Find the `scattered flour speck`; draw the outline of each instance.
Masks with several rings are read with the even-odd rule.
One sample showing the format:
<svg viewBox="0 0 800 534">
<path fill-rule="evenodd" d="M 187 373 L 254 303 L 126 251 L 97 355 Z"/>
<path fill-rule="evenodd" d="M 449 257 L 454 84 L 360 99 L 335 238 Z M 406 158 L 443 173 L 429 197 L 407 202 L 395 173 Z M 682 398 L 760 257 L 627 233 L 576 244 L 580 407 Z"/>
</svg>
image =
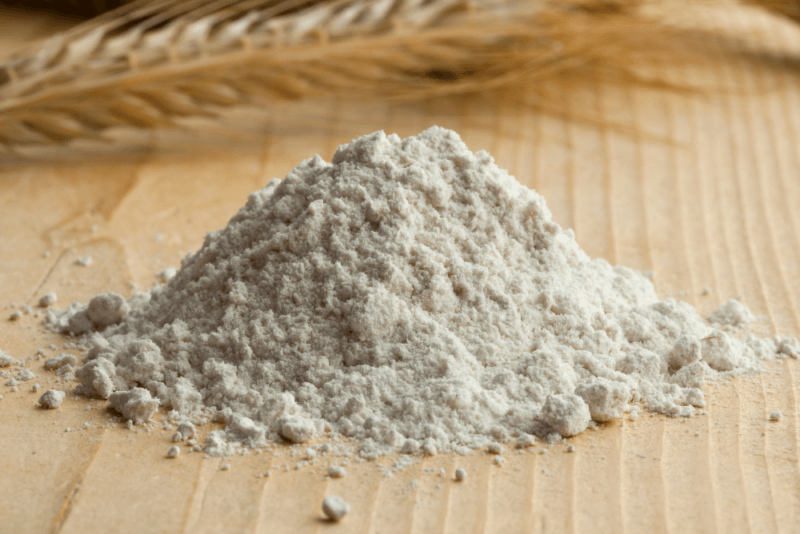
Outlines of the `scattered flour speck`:
<svg viewBox="0 0 800 534">
<path fill-rule="evenodd" d="M 39 301 L 39 307 L 47 307 L 53 304 L 57 301 L 57 294 L 53 292 L 49 292 L 41 297 Z"/>
<path fill-rule="evenodd" d="M 350 512 L 350 505 L 340 497 L 332 495 L 325 498 L 322 505 L 323 513 L 331 520 L 338 521 L 345 517 Z"/>
<path fill-rule="evenodd" d="M 709 319 L 712 323 L 736 327 L 741 327 L 746 325 L 751 322 L 755 321 L 755 317 L 747 306 L 735 299 L 731 299 L 710 314 Z"/>
<path fill-rule="evenodd" d="M 15 366 L 20 365 L 20 362 L 6 353 L 0 348 L 0 367 L 4 367 Z"/>
<path fill-rule="evenodd" d="M 54 409 L 60 407 L 66 395 L 64 391 L 49 389 L 42 394 L 37 403 L 43 408 L 50 409 Z"/>
<path fill-rule="evenodd" d="M 327 471 L 328 475 L 332 478 L 342 478 L 346 476 L 346 471 L 343 467 L 339 466 L 330 466 Z"/>
</svg>

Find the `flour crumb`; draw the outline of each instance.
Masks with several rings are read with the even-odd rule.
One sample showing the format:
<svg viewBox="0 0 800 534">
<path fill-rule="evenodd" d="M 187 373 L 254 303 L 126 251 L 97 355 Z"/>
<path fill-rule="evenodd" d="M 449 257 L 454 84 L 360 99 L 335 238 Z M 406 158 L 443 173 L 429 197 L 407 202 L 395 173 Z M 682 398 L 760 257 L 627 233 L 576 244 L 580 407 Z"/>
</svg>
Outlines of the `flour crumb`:
<svg viewBox="0 0 800 534">
<path fill-rule="evenodd" d="M 435 442 L 432 438 L 426 438 L 423 444 L 422 449 L 424 454 L 428 456 L 433 456 L 437 455 L 438 451 Z"/>
<path fill-rule="evenodd" d="M 225 463 L 220 466 L 220 470 L 222 471 L 226 471 L 230 469 L 231 465 L 230 463 Z"/>
<path fill-rule="evenodd" d="M 487 447 L 487 451 L 492 454 L 501 454 L 505 451 L 502 445 L 498 443 L 490 443 Z"/>
<path fill-rule="evenodd" d="M 569 444 L 566 448 L 566 452 L 571 453 L 576 451 L 576 449 L 574 445 L 573 444 Z"/>
<path fill-rule="evenodd" d="M 501 456 L 498 455 L 493 457 L 493 463 L 498 466 L 502 467 L 505 461 L 505 459 Z"/>
<path fill-rule="evenodd" d="M 467 471 L 462 468 L 457 468 L 455 471 L 455 480 L 458 481 L 464 481 L 467 477 Z"/>
<path fill-rule="evenodd" d="M 0 367 L 4 367 L 15 366 L 20 365 L 20 362 L 6 353 L 0 348 Z"/>
<path fill-rule="evenodd" d="M 586 403 L 580 396 L 572 394 L 556 394 L 547 396 L 542 412 L 543 420 L 556 432 L 560 434 L 564 437 L 572 436 L 584 431 L 587 427 L 591 418 L 589 408 Z"/>
<path fill-rule="evenodd" d="M 88 255 L 87 256 L 83 256 L 76 259 L 75 262 L 77 265 L 86 267 L 91 265 L 93 261 L 92 256 Z"/>
<path fill-rule="evenodd" d="M 66 353 L 64 353 L 57 356 L 46 359 L 44 363 L 44 368 L 47 370 L 55 370 L 60 368 L 66 365 L 76 366 L 78 364 L 78 360 L 76 356 Z"/>
<path fill-rule="evenodd" d="M 157 399 L 153 399 L 149 391 L 142 388 L 136 387 L 129 391 L 125 391 L 113 393 L 109 396 L 109 403 L 112 408 L 134 423 L 143 423 L 150 420 L 153 414 L 157 411 L 159 403 Z"/>
<path fill-rule="evenodd" d="M 9 317 L 10 322 L 11 321 L 15 321 L 19 320 L 22 316 L 22 312 L 18 310 L 13 312 L 12 312 Z"/>
<path fill-rule="evenodd" d="M 161 271 L 157 275 L 160 280 L 165 283 L 173 278 L 178 271 L 174 268 L 166 268 Z"/>
<path fill-rule="evenodd" d="M 708 319 L 713 323 L 725 326 L 730 326 L 736 328 L 743 327 L 757 319 L 747 306 L 735 299 L 730 299 L 711 314 Z"/>
<path fill-rule="evenodd" d="M 342 478 L 346 476 L 346 471 L 343 467 L 339 466 L 330 466 L 327 471 L 328 475 L 332 478 Z"/>
<path fill-rule="evenodd" d="M 413 439 L 406 439 L 402 446 L 401 452 L 408 454 L 412 454 L 418 451 L 420 447 L 419 442 Z"/>
<path fill-rule="evenodd" d="M 25 368 L 20 371 L 14 378 L 19 381 L 28 381 L 34 379 L 37 375 L 29 369 Z"/>
<path fill-rule="evenodd" d="M 177 458 L 180 454 L 180 447 L 176 446 L 173 446 L 168 449 L 166 457 L 172 459 Z"/>
<path fill-rule="evenodd" d="M 581 383 L 575 389 L 576 394 L 581 397 L 588 407 L 591 417 L 594 421 L 603 422 L 620 418 L 632 397 L 630 388 L 626 383 L 607 379 L 602 377 L 597 377 L 594 381 Z"/>
<path fill-rule="evenodd" d="M 795 338 L 780 338 L 776 336 L 774 340 L 777 344 L 777 353 L 786 356 L 796 359 L 800 356 L 800 342 Z"/>
<path fill-rule="evenodd" d="M 39 398 L 38 403 L 42 408 L 51 409 L 55 409 L 60 407 L 66 395 L 64 391 L 49 389 Z"/>
<path fill-rule="evenodd" d="M 178 441 L 186 440 L 190 445 L 194 445 L 193 440 L 196 435 L 196 429 L 193 423 L 189 421 L 184 420 L 179 423 L 175 434 L 180 436 L 180 439 Z"/>
<path fill-rule="evenodd" d="M 782 417 L 782 412 L 780 411 L 774 411 L 770 414 L 769 419 L 770 421 L 775 422 L 779 421 Z"/>
<path fill-rule="evenodd" d="M 49 292 L 42 296 L 38 302 L 39 306 L 45 308 L 53 304 L 57 301 L 57 294 L 54 292 Z"/>
<path fill-rule="evenodd" d="M 330 495 L 324 499 L 322 505 L 323 512 L 331 521 L 338 521 L 345 517 L 350 512 L 350 505 L 340 497 L 334 495 Z"/>
</svg>

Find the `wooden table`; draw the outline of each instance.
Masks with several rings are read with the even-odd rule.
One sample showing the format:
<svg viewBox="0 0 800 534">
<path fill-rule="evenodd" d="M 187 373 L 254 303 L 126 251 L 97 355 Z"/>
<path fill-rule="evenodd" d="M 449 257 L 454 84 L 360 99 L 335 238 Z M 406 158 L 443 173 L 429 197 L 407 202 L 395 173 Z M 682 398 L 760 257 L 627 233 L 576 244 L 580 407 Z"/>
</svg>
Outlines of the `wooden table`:
<svg viewBox="0 0 800 534">
<path fill-rule="evenodd" d="M 154 285 L 156 273 L 199 247 L 206 232 L 223 226 L 251 192 L 316 152 L 329 159 L 336 145 L 380 128 L 406 137 L 436 123 L 457 130 L 472 150 L 486 149 L 519 179 L 545 196 L 558 223 L 573 229 L 587 254 L 654 273 L 659 294 L 688 301 L 705 314 L 737 294 L 763 319 L 752 330 L 761 335 L 800 333 L 800 72 L 746 57 L 721 56 L 713 69 L 681 69 L 684 81 L 735 89 L 684 93 L 617 87 L 600 83 L 557 87 L 576 119 L 553 118 L 494 95 L 411 104 L 299 103 L 258 117 L 266 134 L 256 142 L 230 140 L 198 150 L 141 151 L 114 157 L 75 158 L 71 161 L 2 165 L 0 171 L 0 305 L 35 304 L 43 293 L 57 291 L 60 306 L 110 289 L 125 294 Z M 635 421 L 619 420 L 573 439 L 576 453 L 565 453 L 565 443 L 545 448 L 546 453 L 506 453 L 506 464 L 497 468 L 487 455 L 430 457 L 390 478 L 383 478 L 373 463 L 351 464 L 344 480 L 326 480 L 323 468 L 296 470 L 292 448 L 219 460 L 185 452 L 176 460 L 165 459 L 171 433 L 157 429 L 144 436 L 111 421 L 101 402 L 69 395 L 60 411 L 40 411 L 28 382 L 15 393 L 0 385 L 0 533 L 186 532 L 302 533 L 307 532 L 445 533 L 583 532 L 800 532 L 800 468 L 798 464 L 800 363 L 788 361 L 768 364 L 768 372 L 707 387 L 708 415 L 687 420 L 644 414 Z M 754 31 L 770 49 L 796 56 L 800 50 L 800 30 L 784 21 L 740 10 L 713 23 Z M 22 358 L 63 338 L 42 332 L 39 319 L 27 315 L 17 322 L 0 321 L 0 348 Z M 330 492 L 349 500 L 353 511 L 340 525 L 323 522 L 319 503 Z M 13 47 L 33 32 L 0 32 L 0 44 Z M 38 360 L 30 364 L 43 387 L 56 382 Z M 319 116 L 319 126 L 285 123 L 286 116 Z M 579 118 L 587 110 L 618 126 L 604 127 Z M 465 483 L 453 483 L 451 473 L 459 465 L 470 472 Z M 77 266 L 76 257 L 92 255 L 92 266 Z M 779 423 L 767 421 L 773 409 L 784 412 Z"/>
</svg>

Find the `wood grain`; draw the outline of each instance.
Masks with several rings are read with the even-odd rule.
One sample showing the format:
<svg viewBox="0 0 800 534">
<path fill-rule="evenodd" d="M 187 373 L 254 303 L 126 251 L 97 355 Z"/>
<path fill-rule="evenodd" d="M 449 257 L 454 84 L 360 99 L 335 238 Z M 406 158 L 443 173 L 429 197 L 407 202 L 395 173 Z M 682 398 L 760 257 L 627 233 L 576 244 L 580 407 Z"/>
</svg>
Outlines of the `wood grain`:
<svg viewBox="0 0 800 534">
<path fill-rule="evenodd" d="M 406 137 L 436 123 L 457 130 L 472 150 L 489 149 L 500 165 L 545 196 L 557 222 L 573 229 L 588 254 L 654 273 L 659 294 L 688 301 L 705 314 L 730 297 L 740 295 L 763 320 L 752 329 L 758 335 L 800 335 L 800 73 L 790 64 L 800 51 L 800 29 L 751 9 L 719 13 L 709 27 L 745 28 L 762 49 L 783 54 L 785 65 L 753 54 L 732 55 L 721 48 L 714 68 L 680 67 L 670 73 L 677 79 L 725 89 L 682 94 L 609 85 L 554 86 L 574 112 L 572 118 L 543 115 L 498 95 L 400 105 L 337 101 L 285 104 L 268 113 L 243 113 L 265 133 L 256 144 L 232 140 L 191 153 L 148 151 L 81 162 L 0 166 L 0 304 L 34 304 L 43 293 L 57 291 L 60 305 L 109 290 L 126 293 L 153 285 L 156 273 L 200 246 L 205 232 L 222 227 L 250 192 L 316 152 L 328 159 L 338 144 L 380 128 Z M 572 440 L 578 451 L 565 454 L 563 444 L 532 453 L 506 453 L 507 464 L 497 468 L 486 455 L 432 457 L 386 478 L 370 462 L 347 465 L 347 478 L 327 481 L 322 467 L 297 469 L 301 447 L 230 458 L 231 470 L 220 471 L 221 461 L 185 451 L 177 461 L 164 459 L 171 433 L 159 429 L 137 435 L 111 420 L 101 403 L 70 395 L 60 411 L 38 411 L 28 383 L 15 393 L 0 387 L 0 533 L 197 532 L 297 533 L 312 532 L 404 533 L 800 532 L 799 414 L 800 362 L 772 362 L 765 373 L 707 387 L 708 416 L 684 420 L 644 414 L 635 421 L 616 421 Z M 20 358 L 62 338 L 42 332 L 36 319 L 27 315 L 20 322 L 0 322 L 0 347 Z M 336 493 L 352 503 L 353 513 L 339 525 L 324 522 L 319 508 L 323 496 Z M 319 117 L 319 126 L 288 126 L 279 119 L 290 114 Z M 580 118 L 587 110 L 620 127 L 601 127 Z M 25 31 L 0 31 L 0 45 L 12 46 Z M 34 361 L 38 382 L 45 386 L 56 381 Z M 459 465 L 470 472 L 465 483 L 453 483 L 452 472 Z M 90 253 L 95 261 L 89 268 L 75 266 L 74 259 Z M 785 414 L 778 424 L 766 420 L 773 409 Z"/>
</svg>

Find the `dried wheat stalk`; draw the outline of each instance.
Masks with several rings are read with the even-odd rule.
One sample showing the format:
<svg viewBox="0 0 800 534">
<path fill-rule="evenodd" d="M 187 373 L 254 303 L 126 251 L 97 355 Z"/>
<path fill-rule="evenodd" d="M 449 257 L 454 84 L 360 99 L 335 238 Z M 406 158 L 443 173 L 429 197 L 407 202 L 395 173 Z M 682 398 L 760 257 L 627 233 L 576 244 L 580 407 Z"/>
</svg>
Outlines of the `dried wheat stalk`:
<svg viewBox="0 0 800 534">
<path fill-rule="evenodd" d="M 766 9 L 793 19 L 796 22 L 800 22 L 800 1 L 796 0 L 747 0 L 747 3 L 765 8 Z"/>
<path fill-rule="evenodd" d="M 50 144 L 80 138 L 99 138 L 105 129 L 115 126 L 153 127 L 173 124 L 178 116 L 214 115 L 225 107 L 263 102 L 267 98 L 293 98 L 324 92 L 395 98 L 420 98 L 495 88 L 544 79 L 565 72 L 600 66 L 608 71 L 631 75 L 630 66 L 645 61 L 666 33 L 656 22 L 640 17 L 637 2 L 622 0 L 238 0 L 141 0 L 100 16 L 52 38 L 0 64 L 0 144 L 10 147 L 27 144 Z"/>
</svg>

